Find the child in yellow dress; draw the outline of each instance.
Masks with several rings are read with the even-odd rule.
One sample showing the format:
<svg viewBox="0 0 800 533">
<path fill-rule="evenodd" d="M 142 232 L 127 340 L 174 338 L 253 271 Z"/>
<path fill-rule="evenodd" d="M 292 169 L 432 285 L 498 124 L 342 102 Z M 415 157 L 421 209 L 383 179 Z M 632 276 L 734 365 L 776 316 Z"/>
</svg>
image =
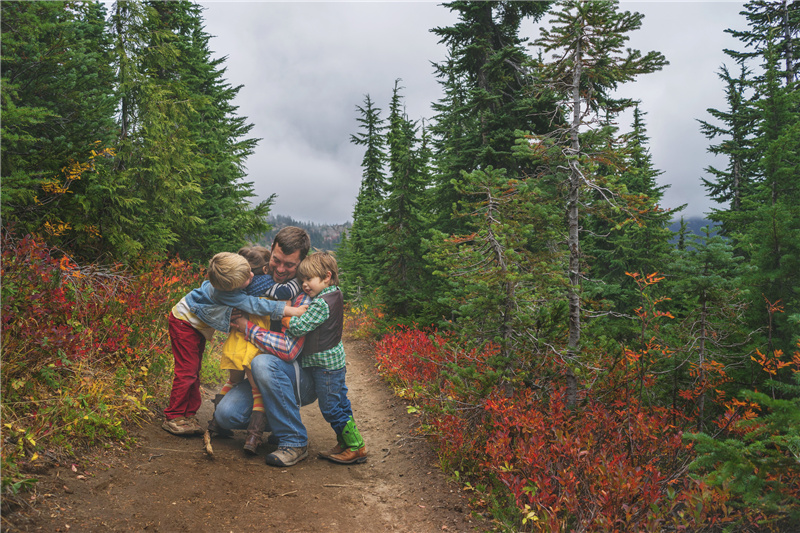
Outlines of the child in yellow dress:
<svg viewBox="0 0 800 533">
<path fill-rule="evenodd" d="M 265 411 L 262 397 L 250 372 L 250 361 L 262 351 L 246 339 L 243 333 L 232 330 L 223 347 L 220 368 L 229 371 L 229 379 L 214 400 L 215 406 L 229 390 L 246 377 L 251 385 L 254 403 L 244 447 L 248 453 L 256 454 L 262 434 L 266 427 Z M 254 276 L 250 284 L 246 289 L 246 293 L 251 296 L 268 297 L 272 299 L 290 300 L 300 292 L 300 286 L 295 278 L 284 284 L 276 284 L 268 270 L 270 250 L 263 246 L 242 247 L 237 253 L 249 261 Z M 250 316 L 251 321 L 266 329 L 270 328 L 269 317 L 260 317 Z"/>
</svg>

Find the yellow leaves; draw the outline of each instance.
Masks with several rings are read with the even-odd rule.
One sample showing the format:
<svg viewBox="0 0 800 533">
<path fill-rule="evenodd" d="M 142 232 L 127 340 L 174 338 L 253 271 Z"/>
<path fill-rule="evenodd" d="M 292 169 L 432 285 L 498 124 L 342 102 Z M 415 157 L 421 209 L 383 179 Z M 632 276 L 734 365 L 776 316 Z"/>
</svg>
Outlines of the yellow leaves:
<svg viewBox="0 0 800 533">
<path fill-rule="evenodd" d="M 525 504 L 522 511 L 523 517 L 522 522 L 524 526 L 528 521 L 535 522 L 539 521 L 539 517 L 537 516 L 536 512 L 531 509 L 530 505 Z"/>
<path fill-rule="evenodd" d="M 44 230 L 50 235 L 54 236 L 58 236 L 62 235 L 72 228 L 72 227 L 69 223 L 65 223 L 59 220 L 54 224 L 49 221 L 44 223 Z"/>
<path fill-rule="evenodd" d="M 86 232 L 95 237 L 100 238 L 101 234 L 97 226 L 93 225 L 89 225 L 85 227 Z"/>
<path fill-rule="evenodd" d="M 68 185 L 66 187 L 60 182 L 56 180 L 52 180 L 48 181 L 43 181 L 41 185 L 42 191 L 46 193 L 55 195 L 62 194 L 69 192 Z"/>
</svg>

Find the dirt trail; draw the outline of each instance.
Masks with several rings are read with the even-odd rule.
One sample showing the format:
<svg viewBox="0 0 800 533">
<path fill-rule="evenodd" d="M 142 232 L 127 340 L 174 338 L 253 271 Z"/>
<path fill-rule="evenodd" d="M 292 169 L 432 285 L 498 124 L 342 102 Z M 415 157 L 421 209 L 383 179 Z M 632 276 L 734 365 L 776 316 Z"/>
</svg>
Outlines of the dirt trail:
<svg viewBox="0 0 800 533">
<path fill-rule="evenodd" d="M 317 458 L 317 451 L 329 449 L 335 442 L 332 431 L 320 414 L 316 403 L 301 410 L 310 437 L 309 458 L 289 469 L 266 466 L 262 457 L 274 449 L 264 443 L 255 458 L 241 451 L 245 432 L 237 432 L 233 439 L 214 438 L 214 460 L 203 454 L 201 437 L 174 437 L 161 429 L 158 418 L 138 430 L 138 445 L 131 451 L 107 450 L 82 459 L 75 469 L 70 465 L 54 466 L 36 476 L 41 480 L 29 506 L 3 518 L 3 531 L 90 532 L 125 531 L 167 532 L 235 532 L 264 531 L 289 532 L 394 532 L 488 531 L 490 526 L 469 516 L 468 498 L 440 472 L 428 443 L 414 436 L 415 416 L 407 414 L 404 403 L 394 397 L 376 373 L 369 344 L 363 341 L 345 342 L 348 361 L 348 386 L 353 409 L 370 454 L 367 463 L 343 467 Z M 206 400 L 198 416 L 202 422 L 210 418 L 212 405 Z M 213 393 L 205 390 L 207 400 Z"/>
</svg>

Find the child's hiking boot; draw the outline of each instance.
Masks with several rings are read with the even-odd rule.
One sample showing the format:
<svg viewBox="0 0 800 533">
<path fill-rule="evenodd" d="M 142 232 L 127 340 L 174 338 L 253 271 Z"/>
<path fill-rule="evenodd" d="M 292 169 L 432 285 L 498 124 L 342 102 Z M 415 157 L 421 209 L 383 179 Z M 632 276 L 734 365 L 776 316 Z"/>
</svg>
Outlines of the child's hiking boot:
<svg viewBox="0 0 800 533">
<path fill-rule="evenodd" d="M 341 434 L 337 434 L 337 443 L 334 447 L 327 451 L 319 451 L 318 454 L 321 457 L 326 459 L 333 455 L 338 455 L 345 451 L 347 448 L 346 444 L 345 444 Z"/>
<path fill-rule="evenodd" d="M 340 453 L 324 457 L 333 462 L 341 464 L 359 464 L 365 462 L 367 459 L 367 454 L 366 447 L 364 446 L 358 449 L 352 449 L 348 448 Z"/>
<path fill-rule="evenodd" d="M 281 446 L 275 451 L 267 455 L 265 459 L 266 464 L 273 466 L 284 467 L 293 466 L 308 456 L 307 446 L 297 447 L 291 447 Z"/>
<path fill-rule="evenodd" d="M 247 452 L 254 455 L 257 454 L 257 449 L 261 441 L 262 435 L 266 427 L 266 417 L 264 411 L 252 411 L 247 431 L 247 435 L 245 440 L 244 449 Z"/>
<path fill-rule="evenodd" d="M 354 420 L 351 418 L 342 431 L 341 436 L 342 443 L 345 449 L 339 453 L 322 456 L 327 459 L 336 463 L 345 464 L 364 463 L 367 458 L 367 453 L 364 441 L 356 427 Z"/>
</svg>

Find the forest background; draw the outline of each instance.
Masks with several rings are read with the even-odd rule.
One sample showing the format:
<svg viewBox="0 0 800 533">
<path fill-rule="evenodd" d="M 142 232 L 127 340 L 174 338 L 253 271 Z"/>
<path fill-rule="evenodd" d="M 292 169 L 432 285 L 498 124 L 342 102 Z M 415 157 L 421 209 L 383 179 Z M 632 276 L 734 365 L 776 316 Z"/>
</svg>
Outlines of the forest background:
<svg viewBox="0 0 800 533">
<path fill-rule="evenodd" d="M 719 226 L 700 235 L 668 229 L 681 210 L 660 208 L 663 190 L 651 161 L 645 115 L 634 100 L 614 97 L 616 88 L 667 64 L 661 52 L 627 49 L 627 37 L 641 26 L 641 15 L 625 11 L 615 2 L 454 2 L 445 5 L 459 17 L 456 25 L 433 28 L 448 56 L 435 69 L 444 97 L 432 105 L 436 115 L 420 122 L 406 116 L 399 79 L 384 112 L 368 95 L 360 103 L 351 141 L 364 149 L 362 182 L 349 231 L 337 249 L 352 330 L 375 338 L 377 365 L 421 418 L 446 470 L 476 493 L 475 503 L 493 514 L 500 529 L 537 531 L 692 530 L 726 531 L 791 530 L 800 520 L 800 363 L 798 147 L 797 53 L 800 12 L 795 1 L 751 2 L 742 11 L 748 30 L 731 32 L 742 44 L 720 71 L 727 104 L 698 125 L 725 164 L 707 169 L 704 186 L 718 206 L 709 216 Z M 225 81 L 224 59 L 212 59 L 199 5 L 189 2 L 117 2 L 111 5 L 87 2 L 2 2 L 2 457 L 4 505 L 33 484 L 36 465 L 112 439 L 126 440 L 126 425 L 149 415 L 168 378 L 171 364 L 164 318 L 178 299 L 201 281 L 207 258 L 264 236 L 272 198 L 257 204 L 243 165 L 258 143 L 232 101 L 240 88 Z M 518 34 L 521 22 L 551 18 L 530 47 Z M 626 110 L 632 111 L 630 125 L 617 122 Z"/>
</svg>

